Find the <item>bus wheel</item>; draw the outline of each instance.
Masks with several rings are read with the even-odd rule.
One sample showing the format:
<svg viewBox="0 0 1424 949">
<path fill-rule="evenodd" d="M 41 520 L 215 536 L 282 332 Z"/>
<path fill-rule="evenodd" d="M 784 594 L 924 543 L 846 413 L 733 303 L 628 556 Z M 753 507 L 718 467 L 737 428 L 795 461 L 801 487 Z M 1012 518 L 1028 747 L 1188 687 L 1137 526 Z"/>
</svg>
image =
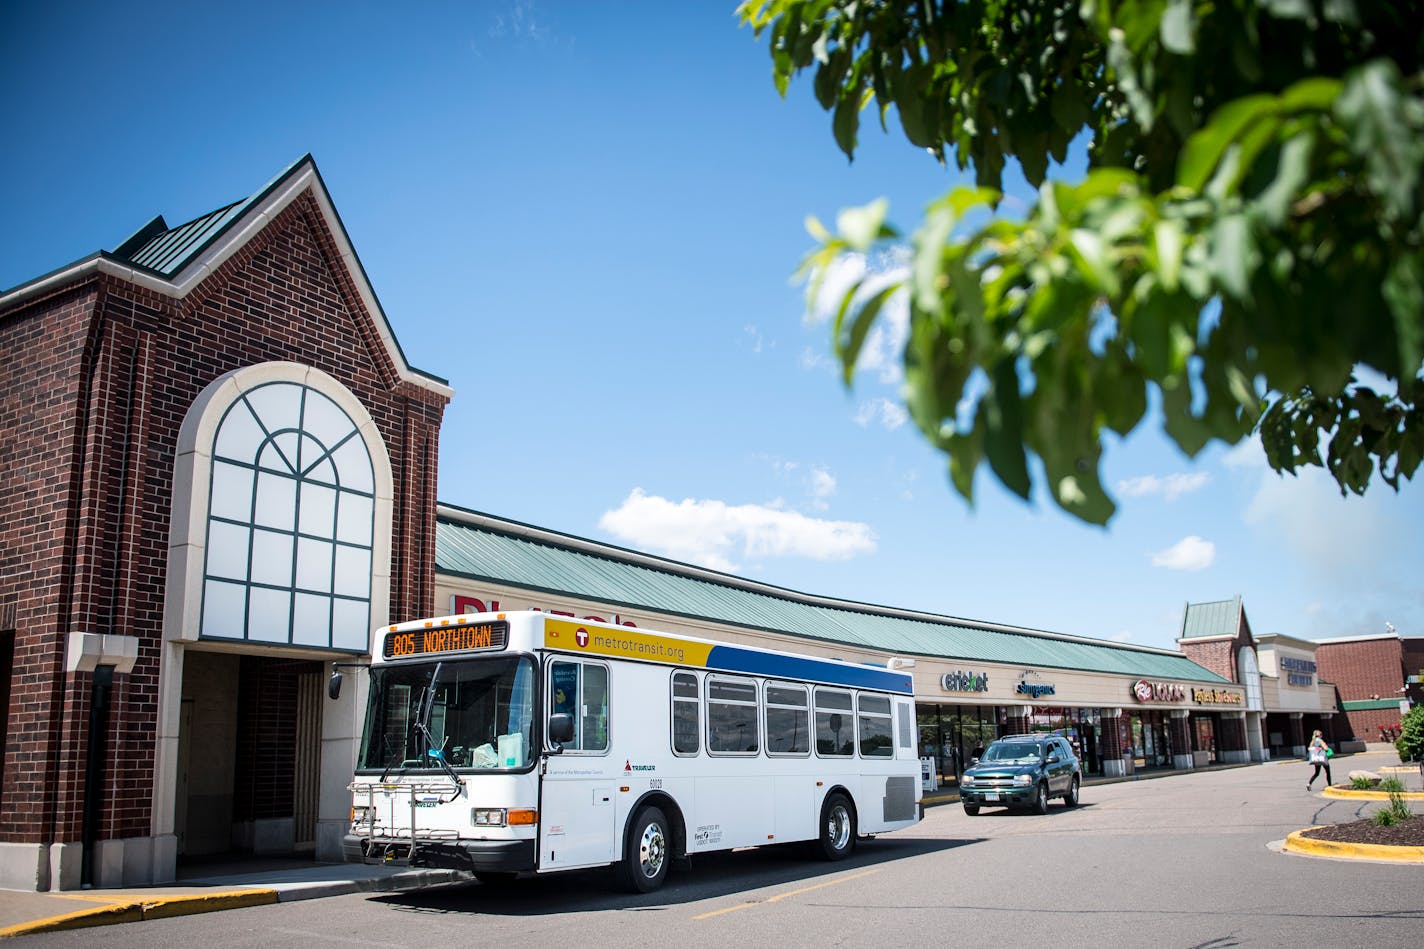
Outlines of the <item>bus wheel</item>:
<svg viewBox="0 0 1424 949">
<path fill-rule="evenodd" d="M 840 860 L 850 855 L 854 848 L 856 840 L 856 831 L 854 814 L 849 801 L 842 793 L 832 793 L 825 801 L 821 814 L 819 839 L 812 844 L 813 853 L 823 859 L 830 861 Z"/>
<path fill-rule="evenodd" d="M 650 806 L 639 811 L 630 825 L 623 859 L 619 866 L 619 875 L 624 886 L 632 892 L 645 893 L 658 889 L 665 881 L 670 865 L 669 843 L 671 839 L 666 817 L 659 808 Z"/>
</svg>

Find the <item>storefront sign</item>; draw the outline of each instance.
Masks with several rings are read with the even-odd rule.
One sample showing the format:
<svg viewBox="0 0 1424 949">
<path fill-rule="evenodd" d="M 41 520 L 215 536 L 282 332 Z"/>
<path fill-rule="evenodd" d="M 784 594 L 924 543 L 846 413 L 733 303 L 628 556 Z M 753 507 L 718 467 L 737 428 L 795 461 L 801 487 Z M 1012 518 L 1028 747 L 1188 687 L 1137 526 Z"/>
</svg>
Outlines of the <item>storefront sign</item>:
<svg viewBox="0 0 1424 949">
<path fill-rule="evenodd" d="M 1245 697 L 1240 693 L 1219 689 L 1194 688 L 1191 693 L 1194 702 L 1204 705 L 1242 705 Z"/>
<path fill-rule="evenodd" d="M 1313 687 L 1315 683 L 1316 663 L 1311 660 L 1288 656 L 1282 656 L 1280 660 L 1280 666 L 1286 673 L 1286 683 L 1291 686 L 1300 687 Z"/>
<path fill-rule="evenodd" d="M 1186 687 L 1178 683 L 1162 682 L 1154 682 L 1144 679 L 1135 683 L 1132 690 L 1135 697 L 1141 702 L 1180 702 L 1186 698 Z"/>
<path fill-rule="evenodd" d="M 502 608 L 498 600 L 491 599 L 487 601 L 474 597 L 452 595 L 452 614 L 500 612 Z M 613 614 L 611 620 L 595 615 L 590 615 L 579 617 L 573 612 L 546 608 L 534 605 L 527 605 L 515 608 L 506 607 L 503 609 L 525 609 L 544 612 L 557 616 L 569 617 L 591 622 L 607 623 L 636 628 L 636 623 L 624 619 L 617 614 Z"/>
<path fill-rule="evenodd" d="M 1056 691 L 1056 685 L 1029 681 L 1030 677 L 1035 679 L 1039 678 L 1039 674 L 1030 670 L 1026 670 L 1020 674 L 1018 683 L 1015 689 L 1016 693 L 1025 695 L 1035 699 L 1047 695 L 1054 695 Z"/>
<path fill-rule="evenodd" d="M 941 680 L 942 690 L 950 692 L 960 692 L 980 693 L 988 691 L 988 679 L 986 673 L 977 673 L 959 670 L 942 675 Z"/>
</svg>

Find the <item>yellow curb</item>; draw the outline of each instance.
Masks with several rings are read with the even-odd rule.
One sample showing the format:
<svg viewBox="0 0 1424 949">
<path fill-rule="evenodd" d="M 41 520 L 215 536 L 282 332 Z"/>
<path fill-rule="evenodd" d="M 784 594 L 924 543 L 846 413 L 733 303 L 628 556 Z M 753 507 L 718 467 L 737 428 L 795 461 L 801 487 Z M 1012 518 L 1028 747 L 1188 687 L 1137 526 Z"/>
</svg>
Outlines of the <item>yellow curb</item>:
<svg viewBox="0 0 1424 949">
<path fill-rule="evenodd" d="M 1350 843 L 1309 838 L 1303 836 L 1304 830 L 1291 833 L 1282 845 L 1284 850 L 1310 855 L 1375 860 L 1385 860 L 1412 863 L 1424 863 L 1424 846 L 1393 846 L 1370 844 Z"/>
<path fill-rule="evenodd" d="M 1347 799 L 1376 800 L 1390 800 L 1391 792 L 1372 790 L 1358 790 L 1351 788 L 1339 788 L 1332 786 L 1327 786 L 1321 793 L 1327 797 Z M 1413 800 L 1424 801 L 1424 792 L 1404 791 L 1406 792 L 1394 792 L 1405 800 Z"/>
<path fill-rule="evenodd" d="M 126 895 L 119 902 L 28 922 L 0 929 L 0 938 L 38 933 L 53 932 L 193 914 L 279 902 L 276 889 L 265 888 L 216 893 L 181 894 L 144 899 Z"/>
</svg>

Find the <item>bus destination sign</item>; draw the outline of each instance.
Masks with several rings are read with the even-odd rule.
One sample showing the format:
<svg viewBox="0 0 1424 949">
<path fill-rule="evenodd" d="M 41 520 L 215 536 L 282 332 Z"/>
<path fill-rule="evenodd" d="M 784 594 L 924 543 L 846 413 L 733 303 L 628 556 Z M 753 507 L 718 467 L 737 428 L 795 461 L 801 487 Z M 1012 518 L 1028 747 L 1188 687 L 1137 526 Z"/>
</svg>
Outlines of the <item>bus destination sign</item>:
<svg viewBox="0 0 1424 949">
<path fill-rule="evenodd" d="M 384 639 L 383 656 L 389 659 L 458 651 L 504 649 L 508 639 L 508 623 L 504 621 L 488 621 L 425 629 L 388 632 Z"/>
</svg>

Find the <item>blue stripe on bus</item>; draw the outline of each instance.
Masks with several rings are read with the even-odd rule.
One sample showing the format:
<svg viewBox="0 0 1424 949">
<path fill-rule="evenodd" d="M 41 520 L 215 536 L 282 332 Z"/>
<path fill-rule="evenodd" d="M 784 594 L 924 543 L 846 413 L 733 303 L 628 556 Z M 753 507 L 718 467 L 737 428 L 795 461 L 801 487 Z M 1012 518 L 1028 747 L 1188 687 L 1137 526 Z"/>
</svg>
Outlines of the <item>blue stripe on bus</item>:
<svg viewBox="0 0 1424 949">
<path fill-rule="evenodd" d="M 718 645 L 711 648 L 706 664 L 709 669 L 789 679 L 802 679 L 820 683 L 906 694 L 913 694 L 913 685 L 910 675 L 869 666 L 844 665 L 800 657 L 770 654 L 731 646 Z"/>
</svg>

